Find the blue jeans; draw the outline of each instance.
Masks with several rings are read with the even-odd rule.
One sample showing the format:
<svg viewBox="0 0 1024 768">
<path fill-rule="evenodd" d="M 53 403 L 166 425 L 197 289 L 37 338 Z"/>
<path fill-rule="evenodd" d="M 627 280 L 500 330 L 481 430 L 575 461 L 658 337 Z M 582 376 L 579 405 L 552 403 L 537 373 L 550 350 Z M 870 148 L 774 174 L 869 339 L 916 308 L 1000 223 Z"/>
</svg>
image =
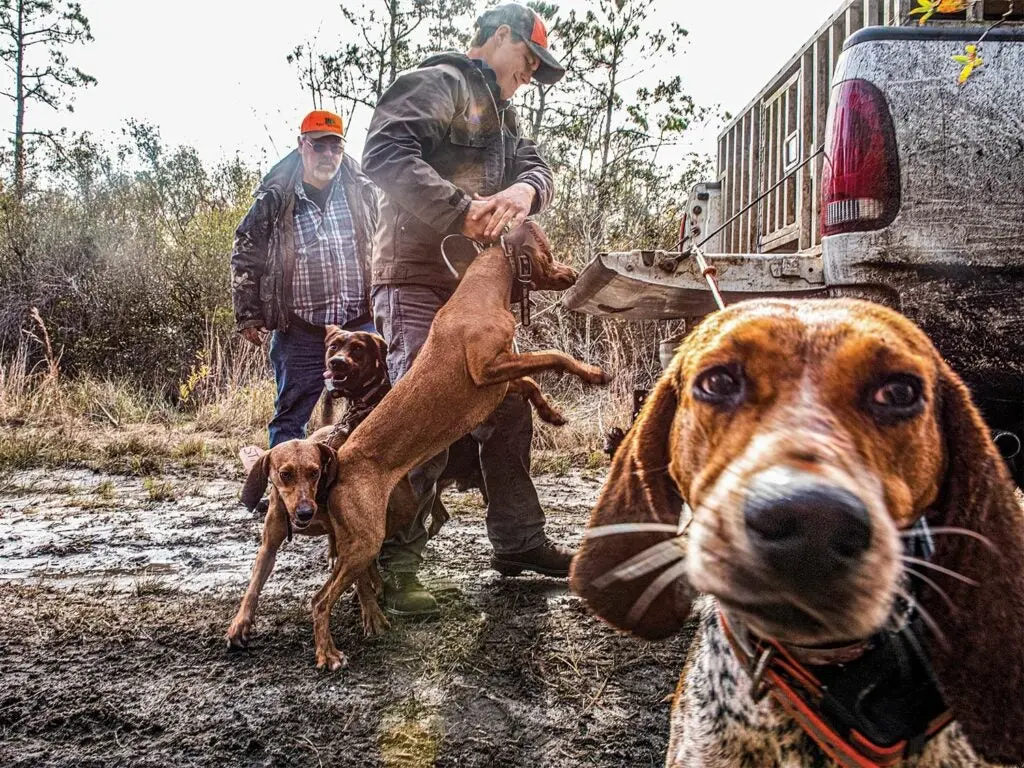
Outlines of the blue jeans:
<svg viewBox="0 0 1024 768">
<path fill-rule="evenodd" d="M 470 433 L 479 444 L 481 465 L 489 501 L 485 521 L 488 536 L 496 555 L 523 552 L 544 543 L 546 519 L 530 475 L 530 452 L 533 426 L 531 405 L 518 395 L 509 395 L 486 421 Z M 374 317 L 388 343 L 388 370 L 393 383 L 399 380 L 409 369 L 424 343 L 435 314 L 450 296 L 451 292 L 420 285 L 384 285 L 373 288 L 371 296 Z M 438 481 L 447 464 L 448 454 L 446 450 L 409 472 L 409 478 L 418 497 L 418 514 L 408 528 L 397 532 L 383 544 L 380 556 L 381 565 L 391 571 L 417 571 L 428 539 L 426 520 L 432 508 Z"/>
<path fill-rule="evenodd" d="M 293 439 L 302 439 L 306 437 L 306 427 L 314 408 L 324 389 L 325 351 L 323 330 L 318 333 L 292 325 L 287 332 L 273 331 L 270 347 L 270 358 L 277 387 L 274 416 L 268 426 L 269 447 Z M 346 330 L 376 332 L 372 323 L 357 324 L 345 325 Z"/>
</svg>

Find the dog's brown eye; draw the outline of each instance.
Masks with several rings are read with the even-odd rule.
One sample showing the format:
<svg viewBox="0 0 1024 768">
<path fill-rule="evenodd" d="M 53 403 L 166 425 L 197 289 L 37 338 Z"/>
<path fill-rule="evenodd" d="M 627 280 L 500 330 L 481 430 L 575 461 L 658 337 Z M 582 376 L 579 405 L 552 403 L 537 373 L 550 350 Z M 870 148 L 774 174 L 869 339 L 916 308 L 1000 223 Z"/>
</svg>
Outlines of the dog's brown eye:
<svg viewBox="0 0 1024 768">
<path fill-rule="evenodd" d="M 291 471 L 286 470 L 279 473 L 279 476 L 282 483 L 289 484 L 293 482 L 294 476 Z"/>
<path fill-rule="evenodd" d="M 874 389 L 870 398 L 869 407 L 879 418 L 900 419 L 915 415 L 922 410 L 923 405 L 921 381 L 915 376 L 904 374 L 898 374 L 888 378 Z"/>
<path fill-rule="evenodd" d="M 698 376 L 694 384 L 693 393 L 696 399 L 715 405 L 723 405 L 730 406 L 738 404 L 742 400 L 744 393 L 744 378 L 738 369 L 732 366 L 716 366 L 704 372 Z"/>
</svg>

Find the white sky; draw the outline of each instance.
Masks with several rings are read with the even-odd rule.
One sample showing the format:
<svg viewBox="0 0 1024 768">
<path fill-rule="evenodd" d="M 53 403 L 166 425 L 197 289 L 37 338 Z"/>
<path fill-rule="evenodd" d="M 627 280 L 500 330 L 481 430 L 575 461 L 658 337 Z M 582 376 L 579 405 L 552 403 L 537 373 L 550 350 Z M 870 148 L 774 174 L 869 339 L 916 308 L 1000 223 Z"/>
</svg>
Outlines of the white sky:
<svg viewBox="0 0 1024 768">
<path fill-rule="evenodd" d="M 78 91 L 74 113 L 54 113 L 44 107 L 33 106 L 27 117 L 28 128 L 57 127 L 91 131 L 101 139 L 115 139 L 129 117 L 157 125 L 166 145 L 188 144 L 197 148 L 205 162 L 212 163 L 238 152 L 248 160 L 271 160 L 291 147 L 302 115 L 312 107 L 311 98 L 299 89 L 295 71 L 285 58 L 295 45 L 317 36 L 325 43 L 336 41 L 342 24 L 336 1 L 296 0 L 273 4 L 241 0 L 177 0 L 170 5 L 152 0 L 80 0 L 84 14 L 90 19 L 95 42 L 68 50 L 70 62 L 98 79 L 98 85 Z M 653 0 L 652 18 L 678 21 L 691 33 L 684 54 L 664 66 L 682 73 L 684 89 L 701 105 L 718 104 L 735 115 L 840 4 L 842 0 L 717 0 Z M 358 113 L 349 130 L 349 151 L 360 156 L 368 115 Z M 713 154 L 717 124 L 696 138 L 698 148 Z M 7 102 L 0 104 L 0 125 L 9 139 L 14 113 Z M 587 0 L 561 0 L 562 8 L 586 9 Z M 340 0 L 347 4 L 378 0 Z M 0 74 L 0 91 L 8 83 Z"/>
</svg>

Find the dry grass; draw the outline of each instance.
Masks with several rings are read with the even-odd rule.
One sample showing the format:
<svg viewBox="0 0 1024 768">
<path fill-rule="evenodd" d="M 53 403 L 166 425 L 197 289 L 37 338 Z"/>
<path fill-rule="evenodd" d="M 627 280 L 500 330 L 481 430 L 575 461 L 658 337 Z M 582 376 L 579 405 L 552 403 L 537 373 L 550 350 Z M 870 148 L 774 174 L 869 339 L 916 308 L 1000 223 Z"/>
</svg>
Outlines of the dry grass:
<svg viewBox="0 0 1024 768">
<path fill-rule="evenodd" d="M 209 329 L 205 348 L 196 354 L 196 363 L 171 398 L 134 383 L 86 376 L 68 377 L 61 370 L 59 350 L 53 350 L 43 319 L 35 313 L 35 331 L 25 333 L 18 348 L 0 368 L 0 423 L 7 427 L 0 435 L 0 466 L 24 467 L 72 464 L 145 476 L 162 473 L 170 465 L 191 469 L 235 461 L 237 448 L 250 443 L 265 444 L 265 426 L 272 414 L 275 388 L 267 366 L 265 349 L 253 347 L 234 337 L 226 341 Z M 599 467 L 604 461 L 600 450 L 604 433 L 613 426 L 626 427 L 630 424 L 633 388 L 649 386 L 658 373 L 656 355 L 648 355 L 638 368 L 636 350 L 644 346 L 656 350 L 656 337 L 646 338 L 643 328 L 604 325 L 587 350 L 574 350 L 582 359 L 599 363 L 615 377 L 608 388 L 588 388 L 572 377 L 549 375 L 541 377 L 540 385 L 570 422 L 558 429 L 535 420 L 535 470 L 562 473 L 573 467 Z M 535 341 L 529 333 L 522 343 L 523 351 L 559 343 L 571 349 L 571 334 L 559 312 L 553 313 Z"/>
</svg>

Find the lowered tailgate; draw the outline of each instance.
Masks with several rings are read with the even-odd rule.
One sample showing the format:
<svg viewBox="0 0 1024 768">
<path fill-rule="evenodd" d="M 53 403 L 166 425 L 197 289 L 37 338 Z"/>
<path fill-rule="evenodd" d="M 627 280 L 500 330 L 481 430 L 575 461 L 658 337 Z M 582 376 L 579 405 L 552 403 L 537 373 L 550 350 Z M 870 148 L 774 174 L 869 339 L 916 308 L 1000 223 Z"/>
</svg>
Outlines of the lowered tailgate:
<svg viewBox="0 0 1024 768">
<path fill-rule="evenodd" d="M 581 272 L 575 285 L 563 294 L 562 303 L 570 309 L 588 314 L 634 320 L 664 320 L 700 316 L 713 311 L 715 306 L 707 284 L 695 259 L 677 252 L 652 250 L 598 253 Z M 754 297 L 796 295 L 805 296 L 824 295 L 825 289 L 821 257 L 812 255 L 707 254 L 707 262 L 716 269 L 718 284 L 727 304 Z"/>
</svg>

